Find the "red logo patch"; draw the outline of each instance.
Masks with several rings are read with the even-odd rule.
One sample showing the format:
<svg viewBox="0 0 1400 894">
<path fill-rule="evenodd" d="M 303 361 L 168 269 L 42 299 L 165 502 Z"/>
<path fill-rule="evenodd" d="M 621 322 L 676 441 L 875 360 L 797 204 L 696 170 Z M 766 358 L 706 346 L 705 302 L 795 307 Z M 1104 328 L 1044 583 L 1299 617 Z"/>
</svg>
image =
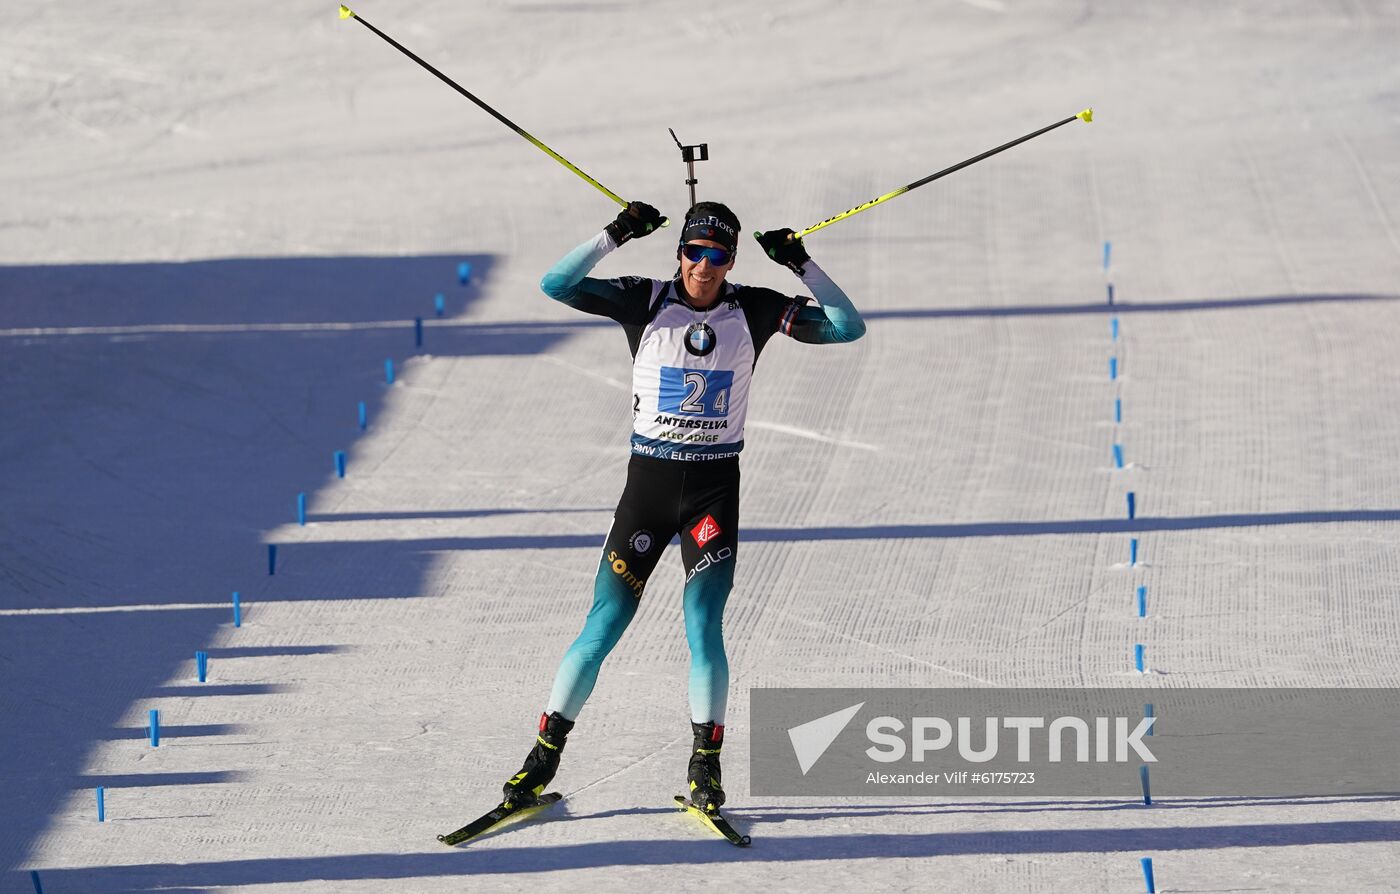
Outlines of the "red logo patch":
<svg viewBox="0 0 1400 894">
<path fill-rule="evenodd" d="M 721 533 L 721 529 L 711 515 L 707 515 L 690 532 L 699 547 L 703 547 Z"/>
</svg>

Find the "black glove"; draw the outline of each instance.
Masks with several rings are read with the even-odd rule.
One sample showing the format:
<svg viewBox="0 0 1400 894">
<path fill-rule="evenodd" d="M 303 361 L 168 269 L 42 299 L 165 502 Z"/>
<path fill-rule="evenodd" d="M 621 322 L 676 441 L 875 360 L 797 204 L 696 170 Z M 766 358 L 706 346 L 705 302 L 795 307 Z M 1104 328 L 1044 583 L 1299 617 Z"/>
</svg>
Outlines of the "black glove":
<svg viewBox="0 0 1400 894">
<path fill-rule="evenodd" d="M 615 220 L 607 225 L 605 229 L 616 245 L 620 246 L 630 239 L 647 235 L 659 227 L 664 219 L 657 209 L 645 203 L 634 201 L 619 213 Z"/>
<path fill-rule="evenodd" d="M 755 237 L 768 256 L 777 262 L 788 267 L 800 276 L 805 272 L 805 265 L 810 259 L 800 239 L 789 239 L 795 232 L 789 228 L 782 228 L 759 234 L 755 232 Z"/>
</svg>

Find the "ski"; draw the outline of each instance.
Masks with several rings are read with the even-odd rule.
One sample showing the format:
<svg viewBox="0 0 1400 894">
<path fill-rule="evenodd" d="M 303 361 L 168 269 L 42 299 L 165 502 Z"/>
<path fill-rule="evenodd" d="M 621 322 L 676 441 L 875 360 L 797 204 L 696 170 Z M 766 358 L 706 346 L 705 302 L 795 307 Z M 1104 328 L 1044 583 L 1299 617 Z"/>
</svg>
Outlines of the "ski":
<svg viewBox="0 0 1400 894">
<path fill-rule="evenodd" d="M 510 819 L 521 819 L 530 816 L 562 799 L 563 795 L 555 791 L 541 795 L 538 800 L 530 803 L 503 803 L 470 823 L 450 833 L 438 836 L 438 840 L 447 846 L 454 846 L 472 839 Z"/>
<path fill-rule="evenodd" d="M 706 812 L 683 796 L 677 795 L 674 799 L 679 809 L 697 818 L 712 831 L 718 834 L 734 845 L 740 847 L 748 847 L 751 843 L 750 836 L 739 833 L 718 811 L 712 812 Z"/>
</svg>

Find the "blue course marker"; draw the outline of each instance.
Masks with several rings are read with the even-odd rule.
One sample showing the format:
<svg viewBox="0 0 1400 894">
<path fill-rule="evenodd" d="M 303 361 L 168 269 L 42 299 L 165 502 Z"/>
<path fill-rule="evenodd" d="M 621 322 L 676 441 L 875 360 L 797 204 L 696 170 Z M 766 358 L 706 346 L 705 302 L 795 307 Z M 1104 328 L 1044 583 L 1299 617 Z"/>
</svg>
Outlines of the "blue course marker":
<svg viewBox="0 0 1400 894">
<path fill-rule="evenodd" d="M 232 592 L 233 614 L 233 621 L 236 628 L 241 627 L 241 610 L 240 595 L 238 591 Z"/>
<path fill-rule="evenodd" d="M 358 403 L 358 422 L 360 430 L 365 430 L 367 427 L 367 409 L 366 404 L 363 400 Z"/>
<path fill-rule="evenodd" d="M 458 275 L 459 283 L 464 286 L 470 283 L 472 269 L 470 262 L 461 262 L 458 266 Z"/>
<path fill-rule="evenodd" d="M 1144 718 L 1155 719 L 1155 706 L 1151 703 L 1146 703 L 1144 711 Z M 1149 727 L 1145 733 L 1145 735 L 1152 736 L 1155 728 L 1155 721 L 1152 726 Z"/>
<path fill-rule="evenodd" d="M 1109 370 L 1110 380 L 1116 380 L 1118 376 L 1118 357 L 1111 357 L 1109 361 Z"/>
<path fill-rule="evenodd" d="M 1123 449 L 1121 444 L 1114 443 L 1112 447 L 1115 467 L 1119 469 L 1124 468 Z"/>
<path fill-rule="evenodd" d="M 1138 558 L 1139 542 L 1138 538 L 1130 538 L 1130 566 L 1135 567 L 1138 563 Z"/>
<path fill-rule="evenodd" d="M 268 544 L 268 572 L 269 576 L 275 575 L 277 548 L 276 544 Z"/>
<path fill-rule="evenodd" d="M 98 822 L 105 822 L 105 791 L 104 787 L 99 786 L 96 790 L 98 817 Z"/>
<path fill-rule="evenodd" d="M 334 456 L 334 464 L 337 475 L 340 479 L 346 477 L 346 455 L 344 451 L 335 451 Z"/>
<path fill-rule="evenodd" d="M 159 711 L 156 709 L 150 709 L 148 722 L 150 742 L 153 747 L 159 747 Z"/>
<path fill-rule="evenodd" d="M 1122 402 L 1121 398 L 1115 398 L 1114 407 L 1114 411 L 1115 423 L 1122 423 Z"/>
<path fill-rule="evenodd" d="M 1155 894 L 1156 890 L 1153 868 L 1152 859 L 1148 857 L 1142 857 L 1140 860 L 1145 882 L 1147 894 Z"/>
<path fill-rule="evenodd" d="M 1119 318 L 1115 316 L 1111 318 L 1111 338 L 1116 341 L 1119 335 Z"/>
<path fill-rule="evenodd" d="M 1145 658 L 1145 645 L 1140 643 L 1135 645 L 1134 652 L 1135 669 L 1140 673 L 1146 673 Z"/>
<path fill-rule="evenodd" d="M 435 312 L 438 317 L 443 317 L 445 310 L 445 302 L 444 295 L 440 293 L 435 295 L 435 303 L 434 301 Z"/>
<path fill-rule="evenodd" d="M 392 359 L 385 359 L 385 374 L 386 384 L 390 385 L 394 384 L 394 364 Z"/>
<path fill-rule="evenodd" d="M 1111 249 L 1111 241 L 1105 241 L 1103 245 L 1103 268 L 1106 272 L 1110 267 Z"/>
<path fill-rule="evenodd" d="M 31 878 L 36 894 L 43 894 L 43 890 L 38 871 L 36 870 L 31 870 Z"/>
<path fill-rule="evenodd" d="M 422 317 L 415 317 L 414 323 L 415 327 L 415 347 L 422 347 L 423 343 L 423 321 Z"/>
<path fill-rule="evenodd" d="M 297 498 L 297 519 L 300 526 L 305 526 L 306 522 L 306 496 L 305 492 L 299 492 Z"/>
<path fill-rule="evenodd" d="M 1137 589 L 1137 611 L 1138 617 L 1146 617 L 1147 613 L 1146 602 L 1146 589 L 1145 585 L 1139 585 Z"/>
<path fill-rule="evenodd" d="M 203 683 L 207 681 L 207 671 L 208 657 L 207 652 L 201 651 L 197 651 L 195 654 L 197 670 L 198 682 Z"/>
<path fill-rule="evenodd" d="M 1136 501 L 1134 492 L 1127 492 L 1127 508 L 1129 520 L 1135 519 L 1136 511 Z"/>
<path fill-rule="evenodd" d="M 1143 804 L 1149 806 L 1152 804 L 1148 766 L 1145 765 L 1140 768 L 1140 779 L 1143 796 Z"/>
<path fill-rule="evenodd" d="M 1107 283 L 1107 302 L 1111 307 L 1114 303 L 1114 285 L 1111 283 Z"/>
</svg>

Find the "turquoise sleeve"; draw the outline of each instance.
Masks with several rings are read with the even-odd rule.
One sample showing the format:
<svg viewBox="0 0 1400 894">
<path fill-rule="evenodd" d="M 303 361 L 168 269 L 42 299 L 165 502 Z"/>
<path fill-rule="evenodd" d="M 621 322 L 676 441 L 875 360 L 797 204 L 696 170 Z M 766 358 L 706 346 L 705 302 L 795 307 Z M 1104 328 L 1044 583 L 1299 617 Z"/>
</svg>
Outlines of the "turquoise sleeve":
<svg viewBox="0 0 1400 894">
<path fill-rule="evenodd" d="M 591 283 L 595 288 L 584 290 L 580 288 L 586 276 L 599 261 L 616 247 L 605 231 L 573 249 L 556 263 L 543 277 L 540 284 L 543 292 L 553 299 L 572 306 L 579 306 L 585 294 L 595 297 L 602 297 L 597 286 L 602 284 L 595 281 Z"/>
<path fill-rule="evenodd" d="M 855 341 L 866 333 L 866 323 L 845 292 L 812 261 L 808 260 L 800 278 L 821 306 L 804 306 L 798 313 L 792 328 L 793 338 L 808 343 L 838 343 Z"/>
</svg>

